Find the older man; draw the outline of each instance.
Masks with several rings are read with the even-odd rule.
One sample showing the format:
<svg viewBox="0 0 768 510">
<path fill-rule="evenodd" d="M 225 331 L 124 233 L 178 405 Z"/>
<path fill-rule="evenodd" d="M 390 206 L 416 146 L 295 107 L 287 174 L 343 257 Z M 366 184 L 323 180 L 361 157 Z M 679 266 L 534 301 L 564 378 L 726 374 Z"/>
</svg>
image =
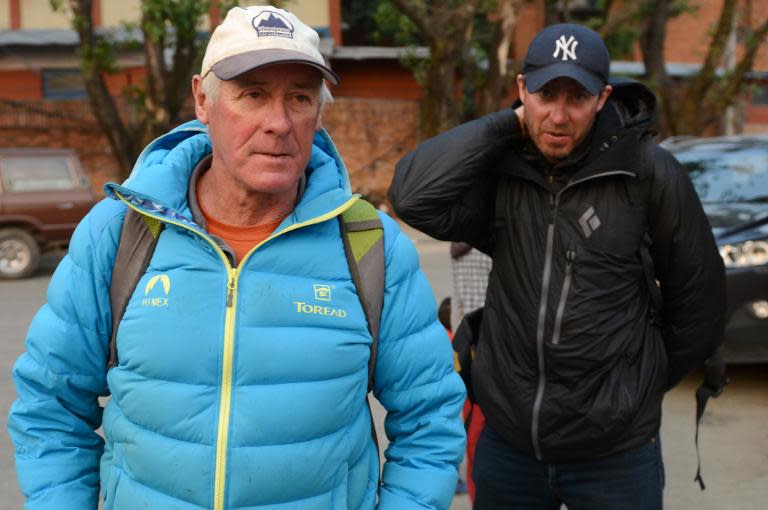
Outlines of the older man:
<svg viewBox="0 0 768 510">
<path fill-rule="evenodd" d="M 457 127 L 424 143 L 399 162 L 389 197 L 403 220 L 437 238 L 468 242 L 493 256 L 493 263 L 472 374 L 473 389 L 487 420 L 475 456 L 476 509 L 559 509 L 562 502 L 571 510 L 656 510 L 662 508 L 664 479 L 659 437 L 662 396 L 695 367 L 700 366 L 724 338 L 724 268 L 706 218 L 690 180 L 672 155 L 656 145 L 648 129 L 656 106 L 651 92 L 636 82 L 609 83 L 609 52 L 598 34 L 577 24 L 559 24 L 546 27 L 531 41 L 517 84 L 521 105 Z"/>
<path fill-rule="evenodd" d="M 104 509 L 402 509 L 449 508 L 465 438 L 459 416 L 465 393 L 453 369 L 450 344 L 436 317 L 434 299 L 419 266 L 416 251 L 392 220 L 382 214 L 385 282 L 373 392 L 388 410 L 386 429 L 390 441 L 380 485 L 378 455 L 366 400 L 372 337 L 351 273 L 337 217 L 356 203 L 343 163 L 327 134 L 320 129 L 322 104 L 331 97 L 322 79 L 337 83 L 336 75 L 322 62 L 316 33 L 289 12 L 270 7 L 233 8 L 211 37 L 200 73 L 191 81 L 198 121 L 185 124 L 152 143 L 140 158 L 130 179 L 123 185 L 107 184 L 109 198 L 97 205 L 78 228 L 68 254 L 53 276 L 46 303 L 31 324 L 26 349 L 13 370 L 19 396 L 11 411 L 9 427 L 16 449 L 18 475 L 29 509 L 96 509 L 101 488 Z M 106 372 L 111 330 L 110 285 L 123 222 L 129 207 L 162 229 L 147 267 L 117 327 L 118 364 Z M 97 398 L 112 393 L 102 415 Z M 94 431 L 102 425 L 106 442 Z"/>
</svg>

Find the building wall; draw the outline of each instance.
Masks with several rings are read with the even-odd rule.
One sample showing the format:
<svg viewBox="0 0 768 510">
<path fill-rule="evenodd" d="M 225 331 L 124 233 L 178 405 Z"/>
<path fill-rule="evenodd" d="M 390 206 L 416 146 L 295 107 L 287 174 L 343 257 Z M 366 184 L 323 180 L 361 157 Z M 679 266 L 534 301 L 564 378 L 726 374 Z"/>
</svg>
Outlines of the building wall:
<svg viewBox="0 0 768 510">
<path fill-rule="evenodd" d="M 376 98 L 380 99 L 411 100 L 419 100 L 422 95 L 422 88 L 416 82 L 411 71 L 402 66 L 398 61 L 392 59 L 388 60 L 331 60 L 332 68 L 341 78 L 340 85 L 332 88 L 332 93 L 337 97 Z"/>
<path fill-rule="evenodd" d="M 11 28 L 11 2 L 19 2 L 22 29 L 49 29 L 70 28 L 65 2 L 65 12 L 54 12 L 50 5 L 50 0 L 0 0 L 0 30 Z M 99 25 L 110 27 L 120 26 L 123 22 L 137 22 L 140 18 L 140 8 L 141 0 L 94 0 L 96 11 L 99 15 L 100 21 Z M 293 12 L 306 23 L 321 30 L 327 30 L 330 24 L 329 9 L 329 0 L 292 0 L 286 5 L 287 9 Z M 266 5 L 270 2 L 255 0 L 241 0 L 239 4 L 243 6 L 254 5 Z M 210 23 L 206 21 L 202 29 L 210 29 Z"/>
<path fill-rule="evenodd" d="M 323 114 L 323 124 L 332 137 L 348 169 L 354 191 L 364 194 L 369 200 L 378 205 L 384 201 L 387 190 L 391 181 L 395 163 L 416 145 L 418 122 L 418 102 L 411 100 L 375 99 L 339 97 Z"/>
<path fill-rule="evenodd" d="M 70 28 L 69 16 L 59 12 L 54 12 L 51 7 L 49 0 L 22 0 L 20 4 L 21 24 L 21 28 L 26 29 L 65 29 Z"/>
<path fill-rule="evenodd" d="M 330 23 L 329 12 L 329 0 L 292 0 L 286 4 L 284 8 L 292 12 L 306 24 L 317 29 L 327 29 Z M 259 5 L 268 5 L 270 2 L 255 0 L 242 0 L 238 3 L 242 6 Z"/>
<path fill-rule="evenodd" d="M 39 72 L 24 70 L 11 70 L 9 71 L 0 71 L 0 99 L 27 100 L 35 100 L 42 98 L 42 78 Z"/>
<path fill-rule="evenodd" d="M 0 1 L 0 30 L 5 30 L 10 28 L 10 1 Z"/>
<path fill-rule="evenodd" d="M 95 0 L 101 2 L 101 17 L 102 25 L 108 27 L 119 26 L 123 23 L 128 21 L 133 22 L 139 22 L 141 10 L 141 0 Z"/>
</svg>

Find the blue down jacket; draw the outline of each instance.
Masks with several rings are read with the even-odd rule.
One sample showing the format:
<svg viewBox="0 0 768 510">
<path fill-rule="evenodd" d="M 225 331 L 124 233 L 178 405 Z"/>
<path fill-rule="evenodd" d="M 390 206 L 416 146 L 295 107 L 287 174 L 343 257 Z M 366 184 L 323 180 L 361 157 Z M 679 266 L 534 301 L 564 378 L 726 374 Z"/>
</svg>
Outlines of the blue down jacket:
<svg viewBox="0 0 768 510">
<path fill-rule="evenodd" d="M 450 342 L 437 319 L 434 298 L 410 240 L 383 214 L 386 267 L 386 283 L 374 393 L 387 410 L 386 433 L 390 440 L 380 488 L 377 446 L 372 439 L 366 395 L 370 337 L 345 257 L 336 217 L 354 201 L 345 168 L 326 133 L 317 133 L 301 202 L 269 238 L 233 269 L 216 243 L 192 221 L 186 194 L 193 166 L 211 149 L 205 126 L 192 121 L 150 144 L 125 185 L 106 185 L 112 198 L 100 202 L 79 225 L 68 252 L 53 276 L 44 305 L 30 325 L 25 352 L 16 363 L 13 374 L 19 397 L 10 410 L 9 431 L 15 445 L 18 476 L 29 509 L 96 510 L 100 487 L 105 510 L 280 509 L 447 509 L 452 501 L 465 435 L 459 418 L 465 390 L 454 372 Z M 109 284 L 126 204 L 166 223 L 147 271 L 139 282 L 118 330 L 119 365 L 106 373 L 111 324 Z M 97 398 L 112 393 L 103 413 Z M 102 425 L 106 443 L 95 431 Z"/>
</svg>

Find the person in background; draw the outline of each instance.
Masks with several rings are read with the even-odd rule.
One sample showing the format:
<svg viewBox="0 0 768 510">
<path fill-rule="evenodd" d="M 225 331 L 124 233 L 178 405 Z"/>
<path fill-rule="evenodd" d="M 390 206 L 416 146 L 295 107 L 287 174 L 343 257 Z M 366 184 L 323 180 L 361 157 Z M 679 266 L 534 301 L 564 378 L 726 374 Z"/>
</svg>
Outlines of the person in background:
<svg viewBox="0 0 768 510">
<path fill-rule="evenodd" d="M 457 317 L 457 325 L 464 316 L 484 306 L 489 276 L 492 266 L 492 259 L 487 255 L 474 248 L 468 243 L 455 241 L 450 243 L 450 252 L 454 294 L 457 304 L 454 313 Z M 485 425 L 485 418 L 479 405 L 467 399 L 462 414 L 467 434 L 467 445 L 465 455 L 467 490 L 471 502 L 474 502 L 476 489 L 472 476 L 476 447 L 481 433 Z"/>
<path fill-rule="evenodd" d="M 291 13 L 270 6 L 234 7 L 213 33 L 192 86 L 197 120 L 180 126 L 147 147 L 124 185 L 107 184 L 108 198 L 96 205 L 76 230 L 69 251 L 54 273 L 45 304 L 31 323 L 25 349 L 12 370 L 18 394 L 7 423 L 15 447 L 18 478 L 29 510 L 97 510 L 100 491 L 104 509 L 190 510 L 235 508 L 389 510 L 449 509 L 465 442 L 460 415 L 466 392 L 454 371 L 450 343 L 436 316 L 436 305 L 412 244 L 392 219 L 382 213 L 385 272 L 384 293 L 373 393 L 387 410 L 386 429 L 389 442 L 382 474 L 366 396 L 372 337 L 347 262 L 338 216 L 356 203 L 345 167 L 328 134 L 321 127 L 321 111 L 331 97 L 326 82 L 339 83 L 320 55 L 318 34 Z M 118 365 L 107 371 L 111 330 L 110 283 L 123 221 L 130 207 L 153 225 L 162 225 L 149 265 L 129 301 L 117 331 Z M 98 398 L 112 394 L 103 411 Z"/>
<path fill-rule="evenodd" d="M 628 80 L 609 83 L 610 57 L 603 40 L 594 31 L 576 24 L 555 24 L 542 29 L 530 43 L 517 84 L 520 104 L 461 125 L 422 143 L 399 162 L 388 195 L 396 213 L 408 224 L 438 239 L 466 242 L 494 259 L 470 383 L 487 421 L 477 447 L 473 474 L 477 489 L 474 509 L 557 509 L 563 503 L 571 510 L 660 510 L 663 505 L 664 474 L 659 436 L 663 395 L 708 358 L 723 341 L 725 306 L 723 265 L 710 227 L 689 177 L 672 155 L 655 143 L 651 129 L 656 99 L 646 87 Z"/>
</svg>

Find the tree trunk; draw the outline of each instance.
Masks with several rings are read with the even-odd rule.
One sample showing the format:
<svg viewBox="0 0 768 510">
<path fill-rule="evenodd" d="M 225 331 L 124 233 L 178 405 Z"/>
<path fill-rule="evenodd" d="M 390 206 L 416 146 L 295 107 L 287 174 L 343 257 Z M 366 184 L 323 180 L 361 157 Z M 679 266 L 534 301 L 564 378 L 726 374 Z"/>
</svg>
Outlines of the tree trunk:
<svg viewBox="0 0 768 510">
<path fill-rule="evenodd" d="M 644 79 L 654 92 L 659 100 L 659 113 L 657 120 L 661 132 L 674 132 L 675 128 L 673 124 L 674 116 L 670 110 L 674 94 L 665 66 L 664 47 L 667 23 L 669 18 L 669 0 L 651 0 L 651 14 L 644 24 L 640 33 L 639 40 L 645 71 Z"/>
<path fill-rule="evenodd" d="M 683 98 L 679 108 L 675 113 L 676 122 L 674 134 L 690 134 L 697 135 L 701 134 L 712 124 L 714 117 L 722 115 L 725 106 L 732 98 L 717 97 L 720 87 L 717 69 L 721 64 L 729 34 L 731 30 L 735 9 L 736 0 L 724 0 L 722 10 L 706 56 L 701 69 L 687 84 Z"/>
<path fill-rule="evenodd" d="M 498 110 L 501 101 L 506 94 L 509 84 L 513 83 L 515 70 L 509 68 L 508 61 L 513 41 L 513 36 L 522 2 L 522 0 L 499 0 L 499 5 L 493 16 L 495 22 L 494 33 L 489 55 L 490 59 L 486 85 L 480 97 L 479 116 Z"/>
<path fill-rule="evenodd" d="M 423 39 L 429 47 L 430 53 L 425 91 L 420 107 L 420 125 L 419 134 L 422 139 L 429 137 L 456 125 L 460 120 L 458 104 L 460 100 L 457 93 L 456 84 L 457 75 L 462 71 L 464 66 L 467 34 L 471 35 L 471 27 L 479 0 L 473 0 L 434 2 L 439 5 L 412 0 L 392 0 L 393 4 L 414 23 Z"/>
<path fill-rule="evenodd" d="M 92 111 L 108 140 L 113 154 L 119 165 L 121 176 L 127 176 L 130 172 L 138 152 L 137 144 L 129 132 L 120 116 L 116 103 L 108 90 L 102 75 L 102 66 L 98 60 L 97 42 L 95 38 L 92 17 L 92 0 L 71 0 L 70 6 L 75 17 L 75 26 L 80 42 L 81 70 Z"/>
<path fill-rule="evenodd" d="M 165 18 L 163 13 L 155 10 L 144 8 L 142 12 L 141 26 L 144 37 L 144 48 L 146 75 L 144 97 L 144 108 L 146 113 L 142 131 L 142 138 L 153 138 L 166 131 L 170 123 L 170 116 L 168 110 L 169 97 L 166 89 L 167 75 L 164 52 L 165 48 L 165 32 L 160 28 L 164 26 Z"/>
</svg>

